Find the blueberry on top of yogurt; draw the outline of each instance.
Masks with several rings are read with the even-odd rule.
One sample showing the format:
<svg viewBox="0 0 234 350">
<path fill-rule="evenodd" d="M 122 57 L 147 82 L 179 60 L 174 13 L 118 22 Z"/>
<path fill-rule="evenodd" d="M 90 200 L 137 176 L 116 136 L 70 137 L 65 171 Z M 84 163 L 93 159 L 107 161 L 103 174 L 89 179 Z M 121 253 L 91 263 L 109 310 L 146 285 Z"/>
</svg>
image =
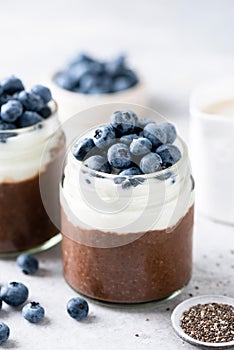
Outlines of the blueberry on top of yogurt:
<svg viewBox="0 0 234 350">
<path fill-rule="evenodd" d="M 19 129 L 37 124 L 41 122 L 52 114 L 51 110 L 48 104 L 52 99 L 51 91 L 46 87 L 42 85 L 35 85 L 30 91 L 26 91 L 22 82 L 20 79 L 14 76 L 11 76 L 0 81 L 0 130 L 6 130 Z M 1 132 L 0 135 L 0 142 L 6 142 L 6 139 L 17 134 Z"/>
<path fill-rule="evenodd" d="M 59 72 L 54 76 L 54 82 L 61 88 L 74 92 L 85 94 L 103 94 L 119 92 L 130 88 L 134 86 L 138 83 L 138 78 L 135 72 L 129 68 L 126 62 L 126 56 L 120 55 L 109 61 L 102 61 L 89 56 L 86 54 L 82 53 L 78 55 Z"/>
<path fill-rule="evenodd" d="M 177 137 L 176 129 L 174 125 L 166 122 L 161 124 L 158 124 L 150 119 L 140 119 L 133 110 L 121 110 L 113 113 L 110 117 L 110 124 L 101 126 L 92 132 L 90 136 L 77 141 L 73 147 L 73 154 L 77 160 L 82 161 L 86 167 L 96 171 L 114 175 L 114 184 L 121 185 L 124 190 L 132 186 L 136 187 L 144 182 L 144 177 L 141 175 L 156 173 L 171 167 L 179 161 L 182 155 L 180 150 L 174 143 Z M 171 172 L 168 176 L 154 176 L 158 179 L 165 180 L 171 176 Z"/>
</svg>

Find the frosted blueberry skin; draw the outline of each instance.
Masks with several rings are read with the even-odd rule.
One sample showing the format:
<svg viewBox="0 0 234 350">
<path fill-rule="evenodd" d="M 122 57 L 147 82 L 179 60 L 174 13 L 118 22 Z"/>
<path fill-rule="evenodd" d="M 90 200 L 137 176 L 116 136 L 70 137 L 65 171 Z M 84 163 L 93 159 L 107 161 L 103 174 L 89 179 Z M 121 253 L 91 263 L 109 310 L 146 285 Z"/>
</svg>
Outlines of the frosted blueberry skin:
<svg viewBox="0 0 234 350">
<path fill-rule="evenodd" d="M 37 94 L 33 92 L 32 92 L 23 91 L 19 93 L 18 98 L 26 110 L 30 111 L 34 111 L 36 112 L 40 110 L 44 107 L 44 103 L 41 97 Z"/>
<path fill-rule="evenodd" d="M 134 133 L 135 126 L 137 125 L 138 118 L 136 114 L 132 111 L 128 110 L 124 110 L 120 111 L 117 111 L 112 114 L 110 118 L 110 122 L 111 126 L 115 129 L 116 135 L 118 137 L 120 137 L 124 135 Z"/>
<path fill-rule="evenodd" d="M 39 267 L 39 263 L 36 257 L 28 254 L 20 254 L 17 258 L 16 263 L 17 261 L 17 264 L 20 268 L 24 274 L 31 275 L 37 272 L 37 271 Z"/>
<path fill-rule="evenodd" d="M 23 317 L 28 321 L 32 323 L 38 323 L 42 321 L 45 315 L 45 311 L 43 307 L 37 302 L 30 302 L 23 307 L 22 312 Z"/>
<path fill-rule="evenodd" d="M 155 149 L 166 142 L 167 140 L 167 136 L 165 132 L 164 132 L 162 128 L 154 123 L 150 123 L 146 125 L 143 131 L 143 133 L 144 137 L 150 140 L 152 144 L 152 145 Z"/>
<path fill-rule="evenodd" d="M 167 136 L 167 138 L 166 143 L 168 144 L 172 144 L 176 140 L 177 134 L 176 129 L 174 125 L 170 123 L 164 123 L 160 124 L 160 126 L 166 134 Z"/>
<path fill-rule="evenodd" d="M 7 284 L 2 286 L 0 294 L 1 299 L 6 303 L 11 306 L 16 307 L 22 304 L 27 300 L 29 292 L 28 293 L 28 289 L 23 283 L 17 282 L 11 282 Z"/>
<path fill-rule="evenodd" d="M 101 126 L 100 128 L 96 129 L 94 133 L 93 140 L 95 144 L 95 146 L 101 149 L 105 149 L 107 147 L 111 145 L 116 138 L 116 134 L 114 130 L 111 126 L 105 125 L 107 126 Z"/>
<path fill-rule="evenodd" d="M 21 117 L 17 120 L 16 124 L 18 128 L 22 128 L 30 126 L 37 124 L 44 121 L 43 120 L 43 119 L 38 113 L 30 111 L 25 111 Z"/>
<path fill-rule="evenodd" d="M 10 334 L 10 330 L 8 326 L 5 323 L 1 322 L 0 323 L 0 345 L 4 344 L 7 340 L 8 339 Z"/>
<path fill-rule="evenodd" d="M 23 112 L 23 107 L 21 103 L 19 101 L 15 100 L 9 100 L 8 102 L 2 105 L 1 110 L 1 118 L 4 122 L 11 123 L 15 122 L 16 121 L 18 117 L 20 117 Z"/>
<path fill-rule="evenodd" d="M 130 145 L 133 140 L 138 138 L 139 136 L 136 134 L 128 134 L 130 135 L 125 135 L 120 138 L 119 141 L 124 143 L 129 146 L 130 146 Z"/>
<path fill-rule="evenodd" d="M 111 170 L 110 166 L 105 158 L 99 155 L 95 155 L 90 157 L 84 161 L 84 165 L 90 169 L 92 169 L 92 170 L 106 173 L 110 173 L 111 171 Z"/>
<path fill-rule="evenodd" d="M 1 87 L 3 92 L 7 94 L 14 94 L 15 92 L 19 92 L 23 90 L 24 90 L 24 86 L 21 80 L 18 78 L 14 76 L 13 76 L 6 78 L 2 80 L 1 81 Z"/>
<path fill-rule="evenodd" d="M 67 311 L 70 316 L 71 317 L 78 321 L 80 321 L 88 316 L 89 308 L 87 301 L 82 298 L 76 297 L 78 298 L 73 298 L 68 301 L 67 306 Z"/>
<path fill-rule="evenodd" d="M 33 86 L 31 89 L 31 91 L 37 95 L 39 95 L 44 102 L 46 104 L 51 101 L 52 97 L 52 95 L 50 89 L 42 85 L 36 84 L 38 85 Z"/>
<path fill-rule="evenodd" d="M 182 156 L 180 151 L 175 145 L 165 144 L 167 145 L 162 145 L 156 150 L 157 154 L 159 154 L 162 160 L 162 163 L 165 168 L 167 168 L 173 165 L 180 160 L 181 156 Z"/>
<path fill-rule="evenodd" d="M 146 138 L 141 137 L 137 139 L 134 139 L 130 145 L 130 151 L 133 155 L 138 156 L 142 156 L 150 152 L 152 148 L 152 144 L 151 141 Z"/>
<path fill-rule="evenodd" d="M 129 167 L 131 163 L 131 157 L 129 149 L 127 145 L 120 143 L 118 143 L 113 145 L 108 149 L 107 156 L 108 161 L 114 168 L 121 169 L 125 169 Z"/>
<path fill-rule="evenodd" d="M 148 174 L 156 172 L 162 170 L 162 160 L 160 156 L 158 154 L 154 153 L 149 153 L 142 158 L 140 162 L 140 168 L 143 173 Z"/>
<path fill-rule="evenodd" d="M 77 160 L 83 161 L 86 156 L 95 146 L 94 142 L 92 138 L 86 138 L 80 141 L 80 142 L 75 144 L 73 148 L 73 154 Z"/>
</svg>

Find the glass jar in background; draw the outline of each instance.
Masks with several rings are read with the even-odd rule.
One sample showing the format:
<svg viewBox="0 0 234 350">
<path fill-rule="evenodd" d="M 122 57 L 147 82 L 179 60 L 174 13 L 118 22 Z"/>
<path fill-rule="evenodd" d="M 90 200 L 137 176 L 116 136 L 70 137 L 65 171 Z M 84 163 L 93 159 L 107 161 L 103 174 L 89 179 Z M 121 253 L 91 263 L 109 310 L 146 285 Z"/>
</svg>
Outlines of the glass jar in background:
<svg viewBox="0 0 234 350">
<path fill-rule="evenodd" d="M 46 183 L 48 196 L 53 204 L 54 213 L 59 217 L 59 199 L 58 188 L 59 180 L 62 171 L 61 166 L 65 151 L 65 140 L 63 132 L 59 128 L 59 124 L 56 104 L 53 102 L 51 106 L 53 112 L 51 116 L 40 123 L 35 125 L 23 128 L 6 131 L 0 131 L 0 204 L 1 210 L 0 233 L 0 257 L 9 256 L 25 251 L 37 252 L 49 248 L 60 241 L 59 229 L 52 223 L 46 211 L 42 202 L 39 183 Z M 44 153 L 45 147 L 49 140 L 53 135 L 53 143 L 49 149 Z"/>
<path fill-rule="evenodd" d="M 233 152 L 234 146 L 234 78 L 230 77 L 213 81 L 195 89 L 191 95 L 190 106 L 191 121 L 190 126 L 191 154 L 192 164 L 196 181 L 197 207 L 199 211 L 212 220 L 231 225 L 234 225 L 234 184 L 233 180 L 234 162 Z"/>
<path fill-rule="evenodd" d="M 194 187 L 187 150 L 185 143 L 178 137 L 175 144 L 180 148 L 183 157 L 174 166 L 153 174 L 134 176 L 131 181 L 133 185 L 125 188 L 116 182 L 117 175 L 96 172 L 86 167 L 74 157 L 71 146 L 69 151 L 63 179 L 60 191 L 61 211 L 63 267 L 65 279 L 72 288 L 89 297 L 102 301 L 120 303 L 137 303 L 153 301 L 173 297 L 190 281 L 192 268 L 192 248 L 194 205 Z M 140 119 L 143 108 L 139 106 L 137 113 Z M 83 133 L 82 138 L 87 137 L 90 131 Z M 135 106 L 127 105 L 128 109 L 134 110 Z M 115 106 L 113 110 L 120 110 L 119 106 Z"/>
</svg>

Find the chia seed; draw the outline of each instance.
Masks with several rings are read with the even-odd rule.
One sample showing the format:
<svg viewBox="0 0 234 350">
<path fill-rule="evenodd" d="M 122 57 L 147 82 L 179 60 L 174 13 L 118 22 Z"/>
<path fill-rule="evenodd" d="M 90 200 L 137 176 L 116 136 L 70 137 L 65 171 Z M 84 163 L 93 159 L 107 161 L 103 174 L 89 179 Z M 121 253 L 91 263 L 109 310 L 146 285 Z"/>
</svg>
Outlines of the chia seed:
<svg viewBox="0 0 234 350">
<path fill-rule="evenodd" d="M 234 340 L 234 308 L 232 305 L 213 303 L 209 303 L 207 304 L 200 304 L 193 306 L 187 311 L 182 314 L 180 321 L 180 325 L 184 332 L 191 337 L 199 341 L 210 343 L 220 343 L 229 342 Z"/>
</svg>

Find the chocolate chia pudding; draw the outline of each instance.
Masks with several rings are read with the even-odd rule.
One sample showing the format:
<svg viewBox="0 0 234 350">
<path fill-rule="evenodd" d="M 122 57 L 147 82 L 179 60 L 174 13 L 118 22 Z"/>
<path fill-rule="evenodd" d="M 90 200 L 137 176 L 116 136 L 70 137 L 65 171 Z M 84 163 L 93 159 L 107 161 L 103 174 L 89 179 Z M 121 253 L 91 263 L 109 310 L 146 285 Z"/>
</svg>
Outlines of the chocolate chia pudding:
<svg viewBox="0 0 234 350">
<path fill-rule="evenodd" d="M 110 248 L 97 248 L 82 244 L 70 238 L 63 236 L 62 244 L 64 264 L 64 274 L 67 281 L 72 287 L 83 294 L 98 300 L 121 303 L 138 303 L 162 299 L 171 295 L 185 286 L 190 280 L 192 268 L 192 244 L 193 222 L 193 206 L 188 212 L 177 226 L 168 233 L 164 230 L 156 230 L 148 232 L 132 242 L 122 246 Z M 77 234 L 84 229 L 74 226 L 68 220 L 65 214 L 63 213 L 62 223 L 63 221 L 62 231 Z M 118 234 L 94 231 L 85 231 L 85 235 L 101 235 L 103 239 L 108 235 L 107 239 Z"/>
<path fill-rule="evenodd" d="M 58 119 L 56 105 L 48 88 L 36 84 L 30 91 L 26 91 L 20 79 L 13 76 L 1 81 L 0 102 L 1 109 L 0 114 L 0 205 L 1 209 L 0 232 L 0 256 L 13 254 L 33 248 L 41 250 L 53 244 L 51 238 L 58 234 L 59 230 L 50 220 L 41 197 L 41 189 L 46 192 L 50 217 L 53 216 L 53 222 L 58 223 L 60 215 L 59 202 L 59 184 L 62 172 L 62 166 L 65 153 L 65 140 L 63 132 L 59 129 L 60 125 Z"/>
<path fill-rule="evenodd" d="M 63 264 L 65 279 L 74 289 L 85 295 L 102 301 L 120 303 L 142 303 L 167 298 L 179 291 L 189 282 L 192 270 L 192 247 L 194 204 L 194 185 L 186 146 L 180 137 L 177 137 L 175 127 L 166 123 L 159 126 L 149 121 L 144 124 L 132 111 L 119 111 L 114 113 L 114 117 L 127 115 L 127 127 L 121 125 L 125 138 L 112 141 L 119 131 L 111 118 L 111 124 L 89 132 L 85 138 L 76 140 L 68 153 L 67 162 L 60 190 Z M 138 124 L 133 127 L 137 134 L 132 135 L 129 125 L 133 121 Z M 103 134 L 105 143 L 103 148 L 102 139 Z"/>
<path fill-rule="evenodd" d="M 34 248 L 46 242 L 51 238 L 58 234 L 58 229 L 51 221 L 44 207 L 41 197 L 39 182 L 39 173 L 33 177 L 20 181 L 4 181 L 0 183 L 0 207 L 5 209 L 1 211 L 0 232 L 0 253 L 5 253 L 18 252 Z M 54 208 L 59 214 L 59 194 L 58 190 L 59 182 L 59 178 L 58 174 L 62 171 L 61 166 L 64 156 L 64 142 L 62 138 L 54 156 L 40 175 L 43 181 L 47 181 L 48 187 L 48 191 L 53 197 L 49 197 L 54 203 Z"/>
</svg>

